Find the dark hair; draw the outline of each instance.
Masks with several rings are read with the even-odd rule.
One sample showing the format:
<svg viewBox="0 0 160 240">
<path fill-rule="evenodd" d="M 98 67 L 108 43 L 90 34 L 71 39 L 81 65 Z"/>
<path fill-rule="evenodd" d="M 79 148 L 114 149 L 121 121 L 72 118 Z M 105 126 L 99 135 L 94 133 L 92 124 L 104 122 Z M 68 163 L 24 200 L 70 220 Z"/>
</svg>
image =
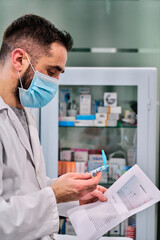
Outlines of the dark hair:
<svg viewBox="0 0 160 240">
<path fill-rule="evenodd" d="M 3 61 L 7 58 L 9 53 L 10 53 L 16 48 L 21 48 L 28 52 L 33 58 L 36 55 L 37 58 L 39 55 L 45 54 L 49 54 L 50 46 L 53 42 L 57 42 L 61 44 L 65 47 L 67 51 L 71 51 L 73 44 L 73 40 L 71 36 L 68 32 L 59 30 L 49 21 L 42 17 L 35 15 L 31 14 L 27 14 L 19 18 L 12 22 L 10 26 L 8 26 L 8 27 L 4 33 L 3 38 L 2 45 L 0 51 L 0 60 Z"/>
</svg>

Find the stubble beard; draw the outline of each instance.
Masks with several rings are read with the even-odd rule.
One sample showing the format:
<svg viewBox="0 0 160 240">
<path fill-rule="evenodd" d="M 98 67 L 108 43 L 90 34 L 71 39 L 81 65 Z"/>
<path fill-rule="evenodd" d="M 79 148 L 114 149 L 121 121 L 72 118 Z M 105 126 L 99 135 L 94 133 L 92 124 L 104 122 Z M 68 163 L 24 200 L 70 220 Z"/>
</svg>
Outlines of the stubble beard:
<svg viewBox="0 0 160 240">
<path fill-rule="evenodd" d="M 33 72 L 33 71 L 30 66 L 31 65 L 29 65 L 25 72 L 24 73 L 24 74 L 21 79 L 22 83 L 24 89 L 28 89 L 30 85 L 33 78 L 34 73 Z M 22 87 L 20 81 L 20 79 L 19 79 L 16 89 L 15 88 L 14 94 L 18 101 L 20 102 L 19 92 L 19 88 L 20 88 Z"/>
</svg>

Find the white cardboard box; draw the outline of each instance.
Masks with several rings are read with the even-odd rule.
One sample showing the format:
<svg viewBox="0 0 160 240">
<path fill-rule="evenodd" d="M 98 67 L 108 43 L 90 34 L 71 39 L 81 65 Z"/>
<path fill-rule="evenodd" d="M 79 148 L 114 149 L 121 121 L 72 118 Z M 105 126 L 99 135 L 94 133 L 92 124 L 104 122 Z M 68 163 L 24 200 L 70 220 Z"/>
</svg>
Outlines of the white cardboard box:
<svg viewBox="0 0 160 240">
<path fill-rule="evenodd" d="M 80 95 L 80 115 L 90 115 L 91 113 L 91 95 L 87 94 L 86 95 L 84 94 L 85 95 Z"/>
<path fill-rule="evenodd" d="M 94 120 L 76 120 L 75 122 L 75 126 L 93 126 L 94 124 Z"/>
<path fill-rule="evenodd" d="M 104 95 L 104 106 L 117 106 L 117 92 L 105 92 Z"/>
<path fill-rule="evenodd" d="M 92 161 L 102 161 L 103 162 L 102 154 L 89 154 L 89 160 Z"/>
<path fill-rule="evenodd" d="M 117 125 L 117 120 L 107 120 L 106 126 L 109 127 L 116 127 Z"/>
<path fill-rule="evenodd" d="M 107 120 L 105 119 L 112 120 L 119 120 L 119 114 L 117 113 L 106 113 L 108 114 L 104 113 L 96 113 L 96 119 L 99 120 L 103 120 L 101 119 Z"/>
<path fill-rule="evenodd" d="M 101 120 L 99 119 L 94 120 L 94 126 L 103 127 L 107 126 L 106 125 L 107 120 L 106 120 L 102 118 Z"/>
<path fill-rule="evenodd" d="M 102 120 L 102 119 L 106 120 L 107 118 L 107 114 L 105 113 L 96 113 L 96 120 Z"/>
<path fill-rule="evenodd" d="M 103 113 L 107 114 L 108 113 L 108 109 L 110 109 L 106 106 L 99 106 L 98 109 L 98 113 Z"/>
<path fill-rule="evenodd" d="M 116 113 L 121 114 L 122 111 L 122 107 L 120 106 L 116 106 L 118 107 L 111 107 L 110 109 L 110 113 Z"/>
<path fill-rule="evenodd" d="M 119 236 L 120 234 L 120 224 L 117 225 L 117 226 L 110 230 L 110 236 L 115 236 L 115 235 Z"/>
<path fill-rule="evenodd" d="M 88 151 L 74 151 L 74 160 L 76 161 L 80 161 L 87 162 L 88 160 Z"/>
<path fill-rule="evenodd" d="M 113 107 L 107 106 L 99 106 L 98 109 L 98 113 L 107 113 L 105 114 L 110 113 L 108 114 L 113 113 L 121 114 L 122 110 L 122 107 L 120 106 L 114 106 L 116 107 L 112 106 Z"/>
</svg>

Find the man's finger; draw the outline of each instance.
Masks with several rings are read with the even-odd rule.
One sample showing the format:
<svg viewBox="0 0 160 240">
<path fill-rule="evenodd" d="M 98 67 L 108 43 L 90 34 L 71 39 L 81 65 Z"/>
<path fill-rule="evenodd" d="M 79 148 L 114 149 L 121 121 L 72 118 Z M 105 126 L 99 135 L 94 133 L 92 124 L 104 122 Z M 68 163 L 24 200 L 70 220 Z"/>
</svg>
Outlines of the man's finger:
<svg viewBox="0 0 160 240">
<path fill-rule="evenodd" d="M 80 184 L 85 187 L 89 189 L 92 188 L 94 188 L 95 186 L 95 189 L 98 184 L 101 178 L 102 174 L 102 172 L 99 172 L 99 174 L 98 172 L 96 176 L 89 179 L 85 181 L 81 181 Z"/>
<path fill-rule="evenodd" d="M 91 195 L 98 198 L 99 200 L 105 202 L 103 201 L 107 201 L 107 199 L 102 192 L 98 191 L 99 190 L 95 190 L 95 191 L 91 193 Z"/>
<path fill-rule="evenodd" d="M 87 172 L 87 173 L 82 174 L 84 173 L 70 173 L 67 175 L 73 178 L 73 179 L 82 180 L 87 180 L 93 177 L 92 176 L 91 174 Z"/>
<path fill-rule="evenodd" d="M 97 190 L 102 191 L 100 192 L 104 193 L 108 190 L 104 187 L 99 185 L 97 186 Z"/>
</svg>

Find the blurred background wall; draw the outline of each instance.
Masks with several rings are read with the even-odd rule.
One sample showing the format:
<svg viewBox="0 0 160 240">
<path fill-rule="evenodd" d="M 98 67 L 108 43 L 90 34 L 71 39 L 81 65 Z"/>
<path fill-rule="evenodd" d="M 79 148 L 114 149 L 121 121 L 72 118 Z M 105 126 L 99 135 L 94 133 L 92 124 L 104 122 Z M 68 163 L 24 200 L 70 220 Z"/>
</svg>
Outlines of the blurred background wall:
<svg viewBox="0 0 160 240">
<path fill-rule="evenodd" d="M 156 67 L 158 70 L 158 96 L 160 92 L 159 88 L 160 84 L 160 4 L 160 0 L 77 0 L 0 0 L 0 38 L 1 40 L 5 28 L 15 19 L 26 13 L 32 13 L 37 14 L 46 18 L 56 25 L 59 29 L 64 29 L 70 32 L 74 40 L 74 49 L 69 53 L 67 66 L 93 66 L 116 67 Z M 157 138 L 159 138 L 159 133 L 157 133 Z"/>
</svg>

